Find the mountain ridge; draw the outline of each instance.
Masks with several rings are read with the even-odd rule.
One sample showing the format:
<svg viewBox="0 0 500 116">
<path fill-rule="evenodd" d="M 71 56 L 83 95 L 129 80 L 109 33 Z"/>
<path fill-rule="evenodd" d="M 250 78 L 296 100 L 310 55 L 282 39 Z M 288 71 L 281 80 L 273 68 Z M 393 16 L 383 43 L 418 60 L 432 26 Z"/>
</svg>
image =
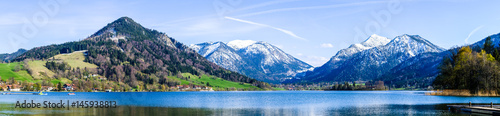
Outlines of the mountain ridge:
<svg viewBox="0 0 500 116">
<path fill-rule="evenodd" d="M 261 41 L 245 40 L 234 40 L 227 43 L 221 42 L 206 42 L 198 44 L 193 44 L 189 46 L 194 49 L 194 50 L 211 61 L 227 69 L 239 72 L 248 76 L 253 77 L 257 79 L 262 81 L 274 83 L 278 83 L 282 81 L 287 78 L 290 78 L 296 75 L 298 72 L 312 68 L 312 66 L 302 61 L 301 61 L 286 53 L 277 47 L 270 44 L 266 42 Z"/>
<path fill-rule="evenodd" d="M 18 49 L 16 52 L 10 53 L 8 53 L 0 54 L 0 60 L 3 62 L 9 62 L 14 59 L 18 56 L 26 52 L 27 50 L 28 52 L 28 50 L 22 48 Z"/>
<path fill-rule="evenodd" d="M 254 86 L 264 89 L 270 89 L 269 84 L 252 79 L 238 73 L 227 70 L 214 64 L 183 44 L 161 32 L 143 27 L 128 17 L 122 17 L 105 26 L 101 29 L 84 40 L 65 43 L 61 44 L 38 47 L 32 49 L 15 59 L 17 61 L 22 61 L 26 59 L 41 60 L 47 59 L 58 54 L 66 53 L 70 53 L 74 51 L 87 50 L 84 61 L 99 66 L 95 69 L 90 69 L 90 72 L 104 76 L 109 80 L 119 83 L 122 88 L 143 88 L 141 86 L 157 89 L 164 85 L 170 86 L 183 85 L 200 85 L 206 83 L 193 80 L 188 77 L 181 76 L 187 73 L 201 77 L 205 75 L 212 76 L 210 79 L 215 80 L 218 78 L 229 81 L 239 82 L 243 85 Z M 71 74 L 64 74 L 72 71 L 63 71 L 61 76 L 71 79 L 71 77 L 65 77 Z M 214 84 L 210 85 L 205 86 L 221 87 L 223 86 Z M 219 88 L 222 90 L 227 88 Z"/>
<path fill-rule="evenodd" d="M 428 41 L 417 35 L 412 35 L 404 34 L 394 38 L 388 43 L 384 45 L 375 47 L 358 52 L 350 56 L 349 60 L 342 60 L 341 62 L 334 64 L 327 64 L 311 72 L 308 72 L 304 78 L 307 80 L 315 82 L 324 81 L 345 81 L 372 80 L 377 78 L 381 76 L 394 67 L 406 60 L 417 55 L 422 53 L 433 52 L 441 52 L 445 50 L 438 46 L 433 44 Z"/>
</svg>

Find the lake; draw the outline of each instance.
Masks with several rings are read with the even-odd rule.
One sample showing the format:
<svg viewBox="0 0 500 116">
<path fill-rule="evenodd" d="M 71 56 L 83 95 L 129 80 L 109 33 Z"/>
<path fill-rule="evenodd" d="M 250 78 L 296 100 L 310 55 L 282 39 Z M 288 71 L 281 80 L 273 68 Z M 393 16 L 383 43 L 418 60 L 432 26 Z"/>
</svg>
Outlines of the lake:
<svg viewBox="0 0 500 116">
<path fill-rule="evenodd" d="M 0 115 L 4 114 L 23 115 L 29 114 L 46 115 L 114 115 L 468 115 L 470 114 L 456 113 L 449 112 L 445 104 L 465 104 L 469 102 L 489 104 L 491 102 L 496 103 L 500 103 L 500 97 L 466 97 L 444 96 L 428 96 L 423 94 L 427 91 L 239 91 L 235 92 L 227 91 L 221 92 L 108 92 L 75 92 L 77 95 L 70 95 L 66 92 L 47 92 L 49 95 L 0 95 Z M 68 108 L 15 108 L 16 101 L 24 102 L 25 99 L 29 102 L 42 103 L 45 101 L 60 103 L 61 99 L 63 103 L 79 101 L 115 101 L 118 108 Z"/>
</svg>

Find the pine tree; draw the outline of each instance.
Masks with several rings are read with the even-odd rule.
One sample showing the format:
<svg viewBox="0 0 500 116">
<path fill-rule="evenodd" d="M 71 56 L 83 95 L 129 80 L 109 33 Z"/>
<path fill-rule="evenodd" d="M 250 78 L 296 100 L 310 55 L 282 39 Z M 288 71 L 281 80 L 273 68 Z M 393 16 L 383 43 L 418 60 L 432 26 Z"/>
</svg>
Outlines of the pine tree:
<svg viewBox="0 0 500 116">
<path fill-rule="evenodd" d="M 61 91 L 62 91 L 62 83 L 60 81 L 57 86 L 58 90 Z"/>
<path fill-rule="evenodd" d="M 356 88 L 356 83 L 357 82 L 353 81 L 353 88 Z"/>
<path fill-rule="evenodd" d="M 489 54 L 493 53 L 494 49 L 494 46 L 492 40 L 491 42 L 491 37 L 487 37 L 483 46 L 483 48 L 486 52 L 487 53 Z"/>
<path fill-rule="evenodd" d="M 496 48 L 492 54 L 495 59 L 499 60 L 500 58 L 500 51 L 497 49 Z"/>
</svg>

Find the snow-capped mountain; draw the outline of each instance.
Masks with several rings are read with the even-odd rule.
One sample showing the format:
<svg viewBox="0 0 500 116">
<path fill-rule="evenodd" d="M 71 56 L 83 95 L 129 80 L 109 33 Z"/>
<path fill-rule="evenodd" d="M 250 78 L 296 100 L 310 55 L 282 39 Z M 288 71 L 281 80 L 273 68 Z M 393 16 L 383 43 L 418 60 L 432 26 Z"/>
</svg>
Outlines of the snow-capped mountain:
<svg viewBox="0 0 500 116">
<path fill-rule="evenodd" d="M 191 45 L 190 47 L 209 60 L 227 69 L 241 73 L 253 78 L 266 82 L 277 83 L 281 82 L 288 78 L 294 77 L 298 73 L 312 68 L 312 66 L 302 61 L 301 61 L 286 53 L 277 47 L 265 42 L 260 41 L 244 40 L 235 40 L 229 42 L 226 44 L 222 42 L 208 42 L 197 44 Z"/>
<path fill-rule="evenodd" d="M 452 52 L 458 52 L 458 48 L 453 48 L 446 51 L 441 52 L 437 53 L 432 52 L 430 53 L 423 53 L 407 60 L 401 63 L 387 72 L 375 80 L 381 80 L 385 82 L 389 85 L 396 87 L 403 87 L 410 86 L 425 87 L 430 86 L 435 78 L 439 73 L 439 67 L 444 57 L 450 57 L 452 54 Z M 487 37 L 473 44 L 469 45 L 473 48 L 477 47 L 482 48 L 484 45 L 486 38 L 490 37 L 493 45 L 496 47 L 500 47 L 499 45 L 500 41 L 500 34 L 495 34 Z"/>
<path fill-rule="evenodd" d="M 476 47 L 483 47 L 484 44 L 486 40 L 486 38 L 490 37 L 492 42 L 495 48 L 496 47 L 500 47 L 500 33 L 496 34 L 494 34 L 487 37 L 469 46 Z"/>
<path fill-rule="evenodd" d="M 242 70 L 241 69 L 240 65 L 245 65 L 245 62 L 242 62 L 242 58 L 235 50 L 224 43 L 222 42 L 205 42 L 207 43 L 203 43 L 194 45 L 190 45 L 190 48 L 194 49 L 196 51 L 201 55 L 220 66 L 222 66 L 227 69 L 234 71 Z"/>
<path fill-rule="evenodd" d="M 248 40 L 234 40 L 229 42 L 226 44 L 234 49 L 238 50 L 243 48 L 247 48 L 246 47 L 251 45 L 257 42 L 258 41 Z"/>
<path fill-rule="evenodd" d="M 435 78 L 439 73 L 439 67 L 442 61 L 444 56 L 449 52 L 444 51 L 439 53 L 433 52 L 423 53 L 411 58 L 404 61 L 393 68 L 375 80 L 380 80 L 385 82 L 386 84 L 396 88 L 412 86 L 422 87 L 426 87 L 431 86 Z"/>
<path fill-rule="evenodd" d="M 410 58 L 423 53 L 441 52 L 445 50 L 445 49 L 435 45 L 428 41 L 417 35 L 410 35 L 404 34 L 396 37 L 385 45 L 379 45 L 385 43 L 386 40 L 382 39 L 377 40 L 383 42 L 374 42 L 371 36 L 366 42 L 377 43 L 379 44 L 373 44 L 374 47 L 357 52 L 348 55 L 342 56 L 345 58 L 339 60 L 335 59 L 341 51 L 335 56 L 327 63 L 311 72 L 308 72 L 304 79 L 309 80 L 314 82 L 323 81 L 344 81 L 367 80 L 371 80 L 381 76 L 396 66 Z M 352 45 L 349 49 L 351 49 Z"/>
<path fill-rule="evenodd" d="M 343 62 L 348 60 L 350 57 L 359 52 L 376 47 L 385 45 L 391 41 L 391 40 L 386 37 L 379 36 L 379 35 L 374 34 L 362 42 L 357 44 L 353 44 L 348 47 L 337 52 L 335 56 L 334 56 L 326 63 L 323 66 L 315 68 L 313 72 L 307 72 L 309 76 L 313 76 L 320 75 L 331 70 L 335 68 L 339 68 Z"/>
<path fill-rule="evenodd" d="M 335 56 L 331 58 L 332 61 L 336 61 L 343 60 L 354 54 L 359 52 L 365 50 L 375 47 L 379 46 L 384 45 L 390 42 L 390 39 L 374 34 L 375 35 L 371 35 L 368 39 L 361 43 L 357 44 L 353 44 L 349 47 L 345 49 L 340 50 Z"/>
</svg>

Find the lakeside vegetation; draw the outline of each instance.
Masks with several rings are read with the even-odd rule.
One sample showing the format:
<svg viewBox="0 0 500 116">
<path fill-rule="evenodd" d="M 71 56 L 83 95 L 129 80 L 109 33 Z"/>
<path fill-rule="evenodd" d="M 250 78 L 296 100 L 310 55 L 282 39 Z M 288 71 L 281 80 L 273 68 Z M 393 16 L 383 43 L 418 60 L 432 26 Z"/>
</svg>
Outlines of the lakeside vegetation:
<svg viewBox="0 0 500 116">
<path fill-rule="evenodd" d="M 60 91 L 60 90 L 64 84 L 74 84 L 72 91 L 83 91 L 87 92 L 94 91 L 103 91 L 107 88 L 113 91 L 179 91 L 179 88 L 175 87 L 169 88 L 168 86 L 156 85 L 157 86 L 140 83 L 140 86 L 124 88 L 118 83 L 106 80 L 106 78 L 99 75 L 91 74 L 89 70 L 95 70 L 96 66 L 82 61 L 84 60 L 83 52 L 76 52 L 74 53 L 57 55 L 50 59 L 45 61 L 41 60 L 25 60 L 25 62 L 0 63 L 0 77 L 11 77 L 9 78 L 1 78 L 0 83 L 0 89 L 7 90 L 7 85 L 16 85 L 23 91 L 34 91 L 47 90 L 50 86 L 52 91 Z M 175 76 L 169 76 L 168 78 L 176 81 L 179 85 L 186 85 L 191 88 L 206 86 L 215 91 L 232 91 L 263 90 L 248 83 L 241 83 L 228 81 L 218 77 L 206 75 L 199 76 L 188 73 L 182 73 L 181 75 Z M 80 69 L 84 69 L 83 74 L 71 75 L 67 75 L 71 72 L 80 72 Z M 61 78 L 65 76 L 75 76 L 71 80 L 67 78 Z M 186 89 L 182 91 L 198 91 L 195 89 L 186 90 Z M 93 89 L 84 89 L 86 88 L 95 88 Z M 76 75 L 84 75 L 80 77 Z M 185 88 L 184 86 L 180 88 Z"/>
<path fill-rule="evenodd" d="M 351 90 L 394 90 L 390 88 L 386 86 L 385 86 L 383 81 L 359 81 L 347 82 L 347 81 L 342 83 L 336 82 L 330 82 L 310 83 L 304 83 L 284 84 L 275 84 L 271 85 L 274 89 L 275 90 L 314 90 L 331 91 L 342 90 L 340 91 Z M 407 88 L 398 88 L 401 89 L 409 89 Z"/>
<path fill-rule="evenodd" d="M 483 94 L 492 95 L 500 92 L 500 69 L 499 65 L 500 55 L 500 48 L 495 48 L 489 36 L 485 41 L 484 46 L 466 46 L 450 50 L 450 55 L 445 57 L 440 67 L 439 66 L 441 73 L 438 75 L 433 83 L 435 89 L 451 89 L 448 91 L 442 94 L 451 95 L 463 95 L 463 91 L 465 90 L 471 95 L 481 95 Z M 459 92 L 455 92 L 451 90 L 459 90 Z"/>
<path fill-rule="evenodd" d="M 479 91 L 476 93 L 472 93 L 468 90 L 453 89 L 447 89 L 445 90 L 437 90 L 432 92 L 424 93 L 427 95 L 431 95 L 448 96 L 499 96 L 499 94 L 495 91 Z"/>
<path fill-rule="evenodd" d="M 85 62 L 84 51 L 76 51 L 72 53 L 59 54 L 46 60 L 39 60 L 27 59 L 22 62 L 0 63 L 0 77 L 2 77 L 0 81 L 0 88 L 6 90 L 8 85 L 17 85 L 17 87 L 22 88 L 21 91 L 33 91 L 46 90 L 50 87 L 53 87 L 52 91 L 58 91 L 58 86 L 66 84 L 74 84 L 72 91 L 103 91 L 107 89 L 114 91 L 179 91 L 179 88 L 185 88 L 184 86 L 178 87 L 175 85 L 171 87 L 157 84 L 149 84 L 139 83 L 138 86 L 132 87 L 126 85 L 126 84 L 110 81 L 104 76 L 93 74 L 97 69 L 96 65 Z M 263 90 L 251 84 L 228 81 L 218 77 L 206 75 L 197 76 L 190 73 L 182 73 L 177 76 L 168 76 L 168 79 L 179 85 L 186 85 L 192 88 L 200 87 L 204 86 L 212 88 L 212 86 L 214 91 L 234 91 L 238 90 L 242 91 L 249 90 Z M 197 91 L 196 89 L 184 90 L 185 91 Z"/>
</svg>

